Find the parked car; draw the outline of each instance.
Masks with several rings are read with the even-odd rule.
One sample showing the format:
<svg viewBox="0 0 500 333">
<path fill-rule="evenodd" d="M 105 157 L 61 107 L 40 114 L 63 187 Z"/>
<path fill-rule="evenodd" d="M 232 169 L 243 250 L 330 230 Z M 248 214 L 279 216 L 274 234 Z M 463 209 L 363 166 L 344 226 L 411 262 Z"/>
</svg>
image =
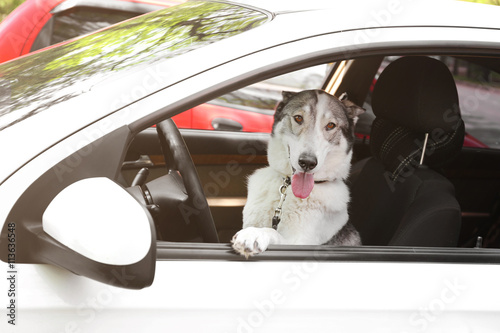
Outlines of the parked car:
<svg viewBox="0 0 500 333">
<path fill-rule="evenodd" d="M 29 53 L 100 29 L 133 17 L 152 11 L 179 4 L 184 0 L 103 0 L 99 1 L 83 0 L 28 0 L 23 3 L 0 23 L 0 63 Z"/>
<path fill-rule="evenodd" d="M 406 2 L 382 1 L 247 1 L 233 2 L 193 1 L 147 14 L 88 35 L 0 65 L 0 199 L 0 255 L 5 272 L 3 297 L 6 314 L 0 324 L 2 332 L 195 331 L 273 332 L 278 331 L 416 332 L 497 331 L 500 291 L 496 279 L 500 272 L 499 204 L 500 174 L 500 122 L 497 109 L 497 76 L 500 71 L 500 7 L 447 1 Z M 377 218 L 362 247 L 350 247 L 277 245 L 248 260 L 232 252 L 229 239 L 241 226 L 241 212 L 246 196 L 245 182 L 250 173 L 266 164 L 267 133 L 183 129 L 179 132 L 169 119 L 220 96 L 241 96 L 241 92 L 258 90 L 267 97 L 265 80 L 320 64 L 328 71 L 320 88 L 338 97 L 345 91 L 357 105 L 372 105 L 370 87 L 378 73 L 395 57 L 435 58 L 453 74 L 459 93 L 470 97 L 459 101 L 465 127 L 490 147 L 464 147 L 443 166 L 418 166 L 414 169 L 440 173 L 439 180 L 450 182 L 462 213 L 453 220 L 455 244 L 444 247 L 428 246 L 426 240 L 452 236 L 429 227 L 422 243 L 375 243 L 367 240 L 388 225 L 386 220 Z M 371 155 L 372 138 L 360 137 L 354 144 L 354 170 Z M 395 214 L 404 206 L 398 202 L 386 202 L 382 213 Z M 417 213 L 426 211 L 428 203 L 447 208 L 438 200 L 424 200 L 425 205 L 412 209 Z M 387 177 L 387 186 L 406 185 L 413 171 L 397 182 Z M 473 65 L 488 76 L 464 75 Z M 361 194 L 382 195 L 373 186 Z M 433 216 L 422 214 L 422 225 L 427 226 Z M 456 120 L 458 108 L 445 113 Z M 402 119 L 414 119 L 401 107 Z M 411 235 L 416 231 L 404 228 L 398 231 Z M 420 150 L 425 146 L 423 139 L 415 142 Z"/>
</svg>

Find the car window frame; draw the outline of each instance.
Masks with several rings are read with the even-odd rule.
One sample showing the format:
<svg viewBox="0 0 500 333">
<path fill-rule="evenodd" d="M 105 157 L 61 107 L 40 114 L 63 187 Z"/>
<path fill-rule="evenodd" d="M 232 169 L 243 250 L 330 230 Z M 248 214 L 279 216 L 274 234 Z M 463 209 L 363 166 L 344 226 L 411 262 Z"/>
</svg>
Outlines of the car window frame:
<svg viewBox="0 0 500 333">
<path fill-rule="evenodd" d="M 500 264 L 500 249 L 476 248 L 444 248 L 422 247 L 374 246 L 367 246 L 351 247 L 343 246 L 339 247 L 327 245 L 270 245 L 266 251 L 257 255 L 246 258 L 235 253 L 229 243 L 190 243 L 157 241 L 157 261 L 174 260 L 213 260 L 236 261 L 301 261 L 305 260 L 347 262 L 396 262 L 419 263 L 441 263 Z"/>
<path fill-rule="evenodd" d="M 157 260 L 196 260 L 277 261 L 310 260 L 364 262 L 368 261 L 383 262 L 442 263 L 500 264 L 500 249 L 484 248 L 461 248 L 457 247 L 449 248 L 406 247 L 387 246 L 381 247 L 372 246 L 350 247 L 338 247 L 321 245 L 315 246 L 289 245 L 271 245 L 267 251 L 256 256 L 246 259 L 234 253 L 230 244 L 177 243 L 158 241 L 157 246 Z M 386 54 L 409 55 L 446 54 L 446 55 L 463 54 L 464 52 L 449 46 L 417 46 L 413 45 L 405 48 L 398 48 L 390 47 L 369 52 L 359 52 L 355 58 L 370 56 L 378 56 Z M 340 63 L 344 59 L 339 56 L 330 55 L 329 57 L 321 57 L 313 60 L 309 59 L 297 62 L 291 66 L 289 71 L 328 62 Z M 269 78 L 269 73 L 264 72 L 245 81 L 252 83 Z M 335 71 L 340 66 L 333 66 L 330 74 L 324 84 L 323 89 L 328 86 L 331 78 L 335 76 Z M 481 55 L 483 50 L 479 48 L 466 53 L 470 56 Z M 491 48 L 490 55 L 500 57 L 500 51 Z M 207 130 L 207 135 L 218 135 Z M 204 102 L 203 98 L 199 96 L 198 101 Z M 228 91 L 226 86 L 224 93 Z M 235 86 L 240 88 L 241 84 Z"/>
</svg>

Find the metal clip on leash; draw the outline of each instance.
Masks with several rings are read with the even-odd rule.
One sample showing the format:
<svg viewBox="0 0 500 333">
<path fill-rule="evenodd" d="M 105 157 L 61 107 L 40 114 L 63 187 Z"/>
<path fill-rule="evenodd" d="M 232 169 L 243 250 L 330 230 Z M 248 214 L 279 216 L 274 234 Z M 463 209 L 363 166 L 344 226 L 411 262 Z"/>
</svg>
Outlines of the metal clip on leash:
<svg viewBox="0 0 500 333">
<path fill-rule="evenodd" d="M 276 230 L 277 230 L 277 227 L 281 220 L 282 208 L 282 206 L 286 197 L 286 192 L 287 188 L 291 183 L 290 177 L 287 176 L 286 178 L 283 178 L 283 183 L 280 187 L 279 190 L 280 196 L 280 200 L 278 205 L 275 209 L 275 211 L 274 215 L 272 219 L 272 228 Z"/>
</svg>

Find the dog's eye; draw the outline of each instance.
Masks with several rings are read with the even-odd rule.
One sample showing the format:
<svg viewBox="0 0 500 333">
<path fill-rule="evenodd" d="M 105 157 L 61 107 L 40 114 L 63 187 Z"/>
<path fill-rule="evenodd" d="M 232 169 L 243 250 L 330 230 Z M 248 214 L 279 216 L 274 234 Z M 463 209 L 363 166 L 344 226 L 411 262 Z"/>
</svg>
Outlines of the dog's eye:
<svg viewBox="0 0 500 333">
<path fill-rule="evenodd" d="M 299 115 L 295 115 L 297 116 L 294 116 L 294 120 L 299 124 L 301 124 L 303 121 L 303 117 Z"/>
<path fill-rule="evenodd" d="M 332 122 L 331 122 L 327 124 L 326 127 L 327 130 L 331 130 L 335 128 L 337 126 Z"/>
</svg>

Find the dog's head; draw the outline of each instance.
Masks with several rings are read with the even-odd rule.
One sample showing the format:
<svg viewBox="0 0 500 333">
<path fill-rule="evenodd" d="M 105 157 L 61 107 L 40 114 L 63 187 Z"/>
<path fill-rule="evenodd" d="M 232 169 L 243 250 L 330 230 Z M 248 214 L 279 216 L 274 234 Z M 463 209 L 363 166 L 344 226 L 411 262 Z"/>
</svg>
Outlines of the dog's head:
<svg viewBox="0 0 500 333">
<path fill-rule="evenodd" d="M 268 149 L 268 158 L 270 166 L 283 174 L 292 175 L 292 188 L 294 195 L 300 198 L 306 198 L 312 190 L 315 181 L 331 181 L 335 179 L 344 179 L 348 176 L 354 138 L 354 127 L 358 116 L 365 111 L 351 102 L 344 95 L 339 99 L 321 90 L 307 90 L 298 93 L 288 92 L 282 92 L 283 98 L 276 108 L 272 133 Z"/>
</svg>

